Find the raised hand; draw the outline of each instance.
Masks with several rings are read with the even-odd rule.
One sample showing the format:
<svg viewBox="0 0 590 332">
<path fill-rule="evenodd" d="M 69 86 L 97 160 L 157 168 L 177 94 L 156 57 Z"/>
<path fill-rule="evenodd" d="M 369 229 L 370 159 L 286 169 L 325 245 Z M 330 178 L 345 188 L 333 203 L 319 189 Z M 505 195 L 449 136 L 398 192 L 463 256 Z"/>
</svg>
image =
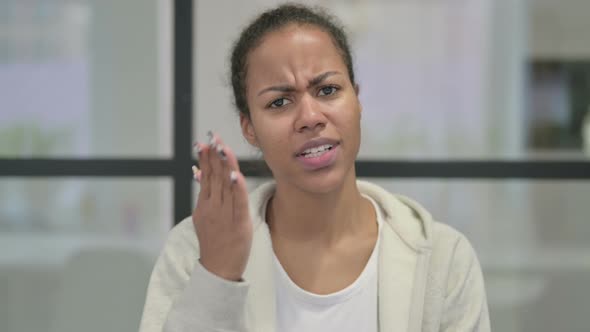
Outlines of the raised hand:
<svg viewBox="0 0 590 332">
<path fill-rule="evenodd" d="M 210 272 L 222 278 L 233 281 L 241 280 L 249 257 L 252 241 L 252 235 L 253 229 L 248 206 L 248 195 L 244 176 L 240 173 L 237 159 L 229 147 L 225 146 L 219 137 L 209 132 L 209 144 L 203 144 L 197 143 L 195 146 L 199 155 L 200 170 L 193 168 L 195 179 L 200 182 L 201 188 L 192 217 L 199 243 L 200 251 L 200 263 Z"/>
</svg>

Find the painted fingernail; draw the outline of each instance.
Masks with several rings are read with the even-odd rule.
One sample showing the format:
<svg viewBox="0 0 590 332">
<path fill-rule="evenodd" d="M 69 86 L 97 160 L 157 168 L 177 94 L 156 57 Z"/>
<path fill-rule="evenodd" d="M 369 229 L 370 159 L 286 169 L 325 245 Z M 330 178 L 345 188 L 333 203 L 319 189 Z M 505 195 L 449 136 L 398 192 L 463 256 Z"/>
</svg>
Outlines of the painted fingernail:
<svg viewBox="0 0 590 332">
<path fill-rule="evenodd" d="M 197 166 L 193 165 L 192 168 L 193 176 L 195 180 L 199 181 L 198 176 L 198 174 L 199 170 Z"/>
<path fill-rule="evenodd" d="M 202 149 L 198 142 L 197 142 L 193 144 L 193 149 L 199 156 L 202 151 Z"/>
<path fill-rule="evenodd" d="M 230 179 L 232 184 L 235 184 L 237 181 L 237 173 L 235 171 L 231 171 L 230 174 Z"/>
<path fill-rule="evenodd" d="M 223 146 L 219 145 L 218 145 L 216 149 L 217 151 L 217 152 L 222 160 L 226 160 L 227 158 L 227 157 L 223 148 Z"/>
<path fill-rule="evenodd" d="M 215 139 L 213 134 L 212 131 L 208 131 L 207 134 L 208 140 L 208 144 L 212 147 L 216 146 L 215 145 Z"/>
</svg>

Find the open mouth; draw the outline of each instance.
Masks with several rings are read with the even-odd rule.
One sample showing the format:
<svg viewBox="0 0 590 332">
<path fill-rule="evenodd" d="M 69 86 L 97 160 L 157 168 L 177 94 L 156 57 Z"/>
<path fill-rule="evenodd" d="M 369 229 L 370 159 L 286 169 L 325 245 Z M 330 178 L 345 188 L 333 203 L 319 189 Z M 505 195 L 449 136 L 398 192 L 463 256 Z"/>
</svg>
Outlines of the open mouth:
<svg viewBox="0 0 590 332">
<path fill-rule="evenodd" d="M 325 144 L 320 146 L 312 148 L 307 149 L 297 155 L 297 157 L 310 158 L 315 158 L 320 156 L 333 149 L 336 145 L 330 144 Z"/>
</svg>

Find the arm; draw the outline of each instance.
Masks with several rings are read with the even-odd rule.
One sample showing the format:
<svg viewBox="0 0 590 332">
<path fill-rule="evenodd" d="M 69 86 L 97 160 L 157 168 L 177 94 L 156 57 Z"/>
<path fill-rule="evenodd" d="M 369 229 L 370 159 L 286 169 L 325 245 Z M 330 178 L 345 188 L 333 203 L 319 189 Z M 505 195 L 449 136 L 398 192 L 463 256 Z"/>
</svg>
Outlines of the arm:
<svg viewBox="0 0 590 332">
<path fill-rule="evenodd" d="M 244 282 L 234 282 L 223 279 L 207 271 L 198 261 L 198 242 L 194 234 L 194 228 L 190 220 L 186 220 L 171 231 L 165 247 L 156 264 L 152 274 L 148 288 L 146 301 L 139 332 L 218 331 L 246 331 L 244 316 L 248 284 Z"/>
<path fill-rule="evenodd" d="M 469 331 L 487 332 L 491 330 L 486 296 L 482 271 L 474 250 L 466 238 L 461 235 L 454 249 L 443 307 L 443 313 L 441 323 L 441 330 L 446 332 Z"/>
<path fill-rule="evenodd" d="M 202 171 L 198 171 L 195 166 L 195 178 L 201 184 L 196 206 L 192 215 L 172 230 L 162 254 L 156 264 L 150 282 L 141 325 L 140 332 L 217 331 L 247 331 L 244 317 L 248 283 L 240 282 L 248 260 L 252 241 L 252 227 L 248 207 L 248 196 L 245 179 L 239 171 L 239 165 L 233 151 L 224 145 L 218 137 L 209 132 L 210 140 L 209 145 L 201 144 L 196 145 Z"/>
</svg>

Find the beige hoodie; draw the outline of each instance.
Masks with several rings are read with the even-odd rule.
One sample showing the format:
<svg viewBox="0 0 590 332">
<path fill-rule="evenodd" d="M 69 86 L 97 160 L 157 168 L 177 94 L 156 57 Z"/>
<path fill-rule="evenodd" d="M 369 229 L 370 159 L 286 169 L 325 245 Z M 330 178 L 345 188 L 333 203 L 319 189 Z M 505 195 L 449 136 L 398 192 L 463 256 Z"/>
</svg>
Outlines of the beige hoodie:
<svg viewBox="0 0 590 332">
<path fill-rule="evenodd" d="M 381 209 L 384 221 L 381 234 L 379 268 L 379 298 L 378 302 L 379 322 L 379 332 L 399 331 L 398 317 L 407 317 L 408 331 L 434 332 L 439 331 L 490 331 L 490 325 L 486 297 L 481 269 L 473 249 L 465 237 L 450 227 L 432 220 L 431 215 L 418 204 L 405 197 L 393 195 L 376 185 L 362 181 L 356 181 L 360 192 L 374 199 Z M 199 247 L 192 222 L 190 217 L 185 219 L 170 232 L 165 246 L 152 273 L 139 332 L 224 331 L 275 332 L 275 299 L 272 244 L 265 218 L 266 204 L 274 192 L 275 184 L 271 182 L 257 188 L 250 196 L 250 210 L 254 225 L 253 244 L 243 282 L 230 282 L 211 274 L 198 263 Z M 410 308 L 398 305 L 395 294 L 408 293 L 406 288 L 411 288 Z"/>
</svg>

